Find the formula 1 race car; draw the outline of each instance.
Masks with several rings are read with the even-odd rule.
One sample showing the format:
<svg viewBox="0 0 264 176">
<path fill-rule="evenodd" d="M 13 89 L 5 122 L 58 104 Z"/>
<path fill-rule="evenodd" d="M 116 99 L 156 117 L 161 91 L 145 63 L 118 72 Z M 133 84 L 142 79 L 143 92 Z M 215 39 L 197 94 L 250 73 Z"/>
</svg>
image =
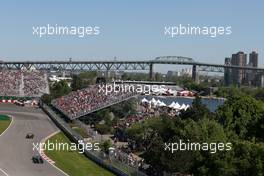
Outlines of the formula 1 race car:
<svg viewBox="0 0 264 176">
<path fill-rule="evenodd" d="M 42 157 L 38 154 L 37 154 L 33 156 L 32 159 L 33 163 L 38 164 L 43 164 L 44 162 Z"/>
<path fill-rule="evenodd" d="M 26 135 L 26 139 L 33 139 L 34 138 L 34 134 L 33 133 L 29 133 Z"/>
</svg>

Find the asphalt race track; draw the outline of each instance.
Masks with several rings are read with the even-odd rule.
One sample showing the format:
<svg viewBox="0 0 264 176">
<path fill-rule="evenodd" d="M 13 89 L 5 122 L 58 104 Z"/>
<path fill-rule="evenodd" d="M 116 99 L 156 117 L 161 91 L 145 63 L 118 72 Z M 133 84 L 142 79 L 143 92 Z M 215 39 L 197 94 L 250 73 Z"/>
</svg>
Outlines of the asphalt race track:
<svg viewBox="0 0 264 176">
<path fill-rule="evenodd" d="M 15 105 L 9 104 L 0 104 L 0 114 L 4 114 L 11 115 L 14 117 L 10 127 L 0 136 L 0 176 L 64 176 L 64 174 L 44 160 L 44 164 L 34 164 L 32 161 L 32 156 L 38 152 L 33 150 L 33 142 L 35 143 L 39 142 L 44 138 L 49 135 L 58 130 L 58 129 L 52 122 L 47 115 L 43 113 L 40 109 L 21 107 Z M 26 139 L 26 134 L 31 132 L 35 135 L 33 139 Z"/>
</svg>

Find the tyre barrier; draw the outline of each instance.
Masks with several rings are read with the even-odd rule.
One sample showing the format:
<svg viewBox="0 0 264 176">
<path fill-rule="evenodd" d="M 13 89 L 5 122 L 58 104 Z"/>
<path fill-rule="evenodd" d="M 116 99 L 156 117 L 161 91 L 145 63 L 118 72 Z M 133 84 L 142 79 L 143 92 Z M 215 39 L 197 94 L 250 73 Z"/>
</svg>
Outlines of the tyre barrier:
<svg viewBox="0 0 264 176">
<path fill-rule="evenodd" d="M 0 100 L 0 103 L 14 103 L 18 100 L 12 100 L 14 99 L 10 100 Z"/>
</svg>

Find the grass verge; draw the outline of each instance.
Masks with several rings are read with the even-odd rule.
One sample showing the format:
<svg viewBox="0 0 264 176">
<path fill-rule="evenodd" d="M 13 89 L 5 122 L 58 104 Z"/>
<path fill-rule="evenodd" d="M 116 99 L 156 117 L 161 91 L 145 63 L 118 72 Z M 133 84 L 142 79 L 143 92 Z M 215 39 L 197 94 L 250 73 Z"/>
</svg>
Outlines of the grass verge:
<svg viewBox="0 0 264 176">
<path fill-rule="evenodd" d="M 54 161 L 56 162 L 55 165 L 66 173 L 71 176 L 113 176 L 115 175 L 101 167 L 92 161 L 87 158 L 82 154 L 77 153 L 79 152 L 73 151 L 66 151 L 68 150 L 60 151 L 55 151 L 57 150 L 50 151 L 46 150 L 48 151 L 45 151 L 45 154 Z M 61 132 L 48 139 L 50 143 L 70 143 L 69 139 Z"/>
<path fill-rule="evenodd" d="M 11 122 L 11 118 L 5 115 L 0 115 L 0 135 L 7 129 Z"/>
</svg>

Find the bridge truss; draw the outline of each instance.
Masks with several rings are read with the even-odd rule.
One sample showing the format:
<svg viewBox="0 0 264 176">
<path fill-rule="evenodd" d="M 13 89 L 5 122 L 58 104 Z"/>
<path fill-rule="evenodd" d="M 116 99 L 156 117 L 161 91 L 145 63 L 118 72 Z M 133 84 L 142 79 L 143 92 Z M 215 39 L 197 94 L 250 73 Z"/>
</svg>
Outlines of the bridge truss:
<svg viewBox="0 0 264 176">
<path fill-rule="evenodd" d="M 24 69 L 31 70 L 29 69 L 46 70 L 53 71 L 51 70 L 60 71 L 82 71 L 103 70 L 149 70 L 151 64 L 147 62 L 137 62 L 133 61 L 133 62 L 126 61 L 122 62 L 110 61 L 80 61 L 71 62 L 59 61 L 56 61 L 52 62 L 8 62 L 0 63 L 0 68 L 9 69 L 18 69 L 16 70 Z"/>
<path fill-rule="evenodd" d="M 0 61 L 0 69 L 15 69 L 19 70 L 24 69 L 29 69 L 27 70 L 33 69 L 51 71 L 66 71 L 77 72 L 97 70 L 102 71 L 118 70 L 122 71 L 129 70 L 148 70 L 149 72 L 150 79 L 154 78 L 153 77 L 153 66 L 158 64 L 181 65 L 188 65 L 192 66 L 192 76 L 195 81 L 199 71 L 200 73 L 201 71 L 208 72 L 213 72 L 224 73 L 225 69 L 229 69 L 250 70 L 255 72 L 264 74 L 264 68 L 237 66 L 229 65 L 213 64 L 197 62 L 191 58 L 179 56 L 161 56 L 156 58 L 152 60 L 147 60 L 125 61 L 116 61 L 118 60 L 110 61 L 70 61 L 72 60 L 66 61 L 28 61 L 12 62 L 8 62 Z"/>
</svg>

